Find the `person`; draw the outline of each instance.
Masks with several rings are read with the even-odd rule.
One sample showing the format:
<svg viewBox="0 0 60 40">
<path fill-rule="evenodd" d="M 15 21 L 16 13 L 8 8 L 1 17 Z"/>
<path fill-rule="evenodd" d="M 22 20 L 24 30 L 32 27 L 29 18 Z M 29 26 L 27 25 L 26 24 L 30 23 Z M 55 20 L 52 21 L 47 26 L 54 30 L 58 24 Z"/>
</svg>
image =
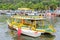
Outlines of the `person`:
<svg viewBox="0 0 60 40">
<path fill-rule="evenodd" d="M 54 13 L 52 13 L 51 16 L 54 23 L 56 23 L 56 14 Z"/>
<path fill-rule="evenodd" d="M 47 21 L 51 24 L 52 22 L 51 12 L 50 14 L 49 10 L 46 14 Z"/>
<path fill-rule="evenodd" d="M 51 13 L 49 12 L 47 12 L 46 16 L 49 18 L 51 18 Z"/>
</svg>

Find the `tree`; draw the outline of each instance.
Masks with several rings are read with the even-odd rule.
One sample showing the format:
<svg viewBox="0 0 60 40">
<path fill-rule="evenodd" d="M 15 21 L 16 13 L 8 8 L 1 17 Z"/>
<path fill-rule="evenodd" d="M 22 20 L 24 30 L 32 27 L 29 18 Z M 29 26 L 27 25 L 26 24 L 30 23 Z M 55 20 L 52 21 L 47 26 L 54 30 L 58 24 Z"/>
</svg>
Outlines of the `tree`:
<svg viewBox="0 0 60 40">
<path fill-rule="evenodd" d="M 57 7 L 57 2 L 58 1 L 54 0 L 55 1 L 51 0 L 50 5 L 49 5 L 51 10 L 55 10 Z"/>
</svg>

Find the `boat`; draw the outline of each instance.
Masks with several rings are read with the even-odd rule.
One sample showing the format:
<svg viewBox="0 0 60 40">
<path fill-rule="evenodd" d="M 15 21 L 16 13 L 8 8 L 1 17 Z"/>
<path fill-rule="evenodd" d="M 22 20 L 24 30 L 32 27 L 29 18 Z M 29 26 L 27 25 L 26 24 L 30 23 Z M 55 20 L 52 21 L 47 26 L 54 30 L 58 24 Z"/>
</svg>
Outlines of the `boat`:
<svg viewBox="0 0 60 40">
<path fill-rule="evenodd" d="M 10 16 L 12 17 L 8 19 L 7 22 L 9 28 L 14 29 L 18 31 L 20 29 L 21 30 L 21 34 L 27 35 L 33 37 L 38 37 L 42 34 L 40 33 L 50 33 L 51 34 L 55 32 L 55 30 L 52 24 L 49 24 L 49 22 L 45 20 L 47 19 L 42 17 L 44 16 L 22 16 L 16 15 L 14 16 Z M 46 24 L 46 22 L 47 22 L 47 23 Z"/>
</svg>

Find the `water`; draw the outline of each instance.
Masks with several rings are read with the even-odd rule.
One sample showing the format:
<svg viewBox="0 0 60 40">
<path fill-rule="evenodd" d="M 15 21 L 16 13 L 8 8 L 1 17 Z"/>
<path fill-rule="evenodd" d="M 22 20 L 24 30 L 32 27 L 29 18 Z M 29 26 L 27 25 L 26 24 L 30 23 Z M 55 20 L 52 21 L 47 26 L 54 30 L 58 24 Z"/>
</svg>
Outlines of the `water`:
<svg viewBox="0 0 60 40">
<path fill-rule="evenodd" d="M 24 35 L 21 35 L 19 38 L 17 35 L 17 31 L 11 30 L 9 29 L 7 24 L 5 20 L 7 19 L 4 20 L 4 21 L 0 22 L 0 40 L 59 40 L 60 38 L 60 26 L 59 28 L 60 24 L 60 20 L 59 22 L 60 18 L 57 18 L 57 22 L 55 24 L 56 33 L 53 33 L 53 35 L 42 35 L 39 37 L 37 37 L 35 38 Z M 1 15 L 1 17 L 2 17 L 2 16 Z M 1 21 L 1 18 L 0 20 Z"/>
</svg>

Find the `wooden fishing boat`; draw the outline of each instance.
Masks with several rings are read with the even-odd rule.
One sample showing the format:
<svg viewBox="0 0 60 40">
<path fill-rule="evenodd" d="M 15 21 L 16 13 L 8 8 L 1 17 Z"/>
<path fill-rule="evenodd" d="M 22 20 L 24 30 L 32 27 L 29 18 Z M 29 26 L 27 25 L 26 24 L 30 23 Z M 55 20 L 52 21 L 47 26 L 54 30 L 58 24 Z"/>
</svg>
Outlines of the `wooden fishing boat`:
<svg viewBox="0 0 60 40">
<path fill-rule="evenodd" d="M 9 26 L 9 28 L 10 28 L 14 29 L 18 31 L 20 28 L 20 32 L 23 34 L 34 37 L 37 37 L 41 35 L 41 33 L 46 33 L 44 32 L 48 33 L 52 33 L 51 34 L 55 32 L 55 30 L 51 24 L 48 24 L 49 22 L 45 20 L 47 19 L 42 17 L 44 16 L 11 16 L 11 18 L 7 20 L 7 22 Z M 46 24 L 46 22 L 47 22 L 47 23 Z"/>
</svg>

